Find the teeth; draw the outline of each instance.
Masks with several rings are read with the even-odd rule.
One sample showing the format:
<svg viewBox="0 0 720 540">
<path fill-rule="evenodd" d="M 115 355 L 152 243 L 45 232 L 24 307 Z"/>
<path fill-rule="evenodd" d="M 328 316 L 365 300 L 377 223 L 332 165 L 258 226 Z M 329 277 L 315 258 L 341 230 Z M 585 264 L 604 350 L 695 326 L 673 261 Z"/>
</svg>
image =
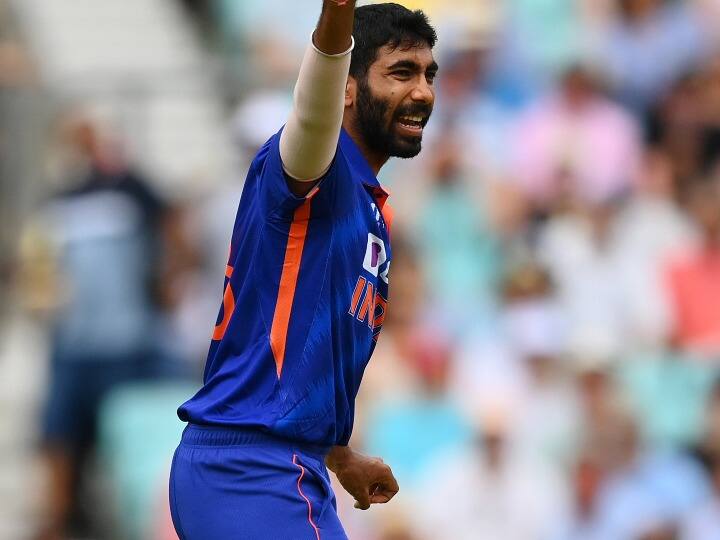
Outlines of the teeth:
<svg viewBox="0 0 720 540">
<path fill-rule="evenodd" d="M 415 122 L 421 122 L 423 121 L 423 117 L 421 116 L 405 116 L 401 118 L 407 120 L 409 120 Z"/>
</svg>

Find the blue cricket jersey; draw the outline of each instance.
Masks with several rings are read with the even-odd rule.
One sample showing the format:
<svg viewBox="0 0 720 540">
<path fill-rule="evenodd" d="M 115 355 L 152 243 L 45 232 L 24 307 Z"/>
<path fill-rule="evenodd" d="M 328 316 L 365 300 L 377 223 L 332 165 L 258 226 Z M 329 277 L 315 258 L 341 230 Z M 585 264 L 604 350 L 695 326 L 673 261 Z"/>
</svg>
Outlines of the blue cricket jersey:
<svg viewBox="0 0 720 540">
<path fill-rule="evenodd" d="M 389 232 L 391 215 L 386 193 L 351 137 L 343 129 L 333 164 L 321 182 L 305 198 L 293 195 L 286 182 L 279 150 L 280 132 L 264 145 L 250 167 L 235 222 L 225 282 L 224 296 L 204 372 L 204 387 L 178 410 L 179 418 L 194 424 L 258 429 L 290 440 L 326 446 L 347 445 L 352 431 L 355 399 L 366 366 L 372 354 L 385 317 L 388 295 L 388 275 L 391 257 Z"/>
</svg>

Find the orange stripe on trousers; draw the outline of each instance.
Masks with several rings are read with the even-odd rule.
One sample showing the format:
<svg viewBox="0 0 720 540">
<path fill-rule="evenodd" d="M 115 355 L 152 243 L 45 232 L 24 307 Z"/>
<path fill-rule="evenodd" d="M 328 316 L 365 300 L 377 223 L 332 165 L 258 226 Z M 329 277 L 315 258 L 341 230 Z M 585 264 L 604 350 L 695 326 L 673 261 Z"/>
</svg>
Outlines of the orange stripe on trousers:
<svg viewBox="0 0 720 540">
<path fill-rule="evenodd" d="M 300 475 L 297 482 L 297 487 L 298 491 L 301 496 L 306 502 L 308 506 L 308 520 L 314 531 L 315 532 L 316 540 L 320 540 L 320 535 L 319 530 L 312 517 L 312 505 L 310 501 L 307 497 L 302 490 L 301 484 L 305 473 L 304 467 L 298 462 L 297 458 L 297 454 L 293 454 L 293 462 L 300 470 Z"/>
<path fill-rule="evenodd" d="M 289 234 L 280 282 L 277 300 L 270 335 L 270 342 L 276 365 L 277 376 L 280 377 L 282 370 L 285 356 L 289 324 L 297 283 L 310 216 L 310 200 L 306 200 L 295 212 Z"/>
</svg>

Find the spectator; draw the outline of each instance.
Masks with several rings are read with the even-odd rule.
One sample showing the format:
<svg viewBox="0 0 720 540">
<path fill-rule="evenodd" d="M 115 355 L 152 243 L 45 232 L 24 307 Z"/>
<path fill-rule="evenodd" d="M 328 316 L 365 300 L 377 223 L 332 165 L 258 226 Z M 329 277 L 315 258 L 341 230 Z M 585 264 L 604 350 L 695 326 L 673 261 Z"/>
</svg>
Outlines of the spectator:
<svg viewBox="0 0 720 540">
<path fill-rule="evenodd" d="M 687 186 L 695 179 L 704 175 L 712 174 L 720 153 L 720 97 L 718 93 L 720 77 L 720 55 L 716 57 L 701 69 L 690 73 L 673 86 L 668 93 L 656 106 L 651 117 L 651 136 L 660 144 L 671 160 L 672 165 L 681 187 Z"/>
<path fill-rule="evenodd" d="M 619 17 L 608 27 L 600 41 L 596 65 L 606 73 L 622 102 L 636 112 L 643 113 L 680 77 L 695 67 L 707 55 L 708 41 L 704 27 L 691 2 L 652 0 L 617 0 Z"/>
<path fill-rule="evenodd" d="M 468 169 L 462 166 L 462 146 L 452 133 L 447 133 L 436 143 L 429 164 L 431 184 L 425 204 L 420 210 L 415 227 L 420 258 L 424 264 L 429 300 L 435 307 L 433 318 L 449 332 L 460 337 L 467 329 L 469 321 L 488 317 L 497 305 L 496 293 L 498 277 L 502 264 L 502 254 L 497 237 L 491 227 L 485 197 L 477 192 L 482 190 L 482 186 L 472 186 L 475 181 Z"/>
<path fill-rule="evenodd" d="M 611 246 L 616 262 L 615 274 L 624 276 L 624 319 L 627 326 L 626 334 L 636 348 L 651 351 L 664 348 L 670 331 L 669 308 L 664 298 L 664 288 L 660 269 L 669 255 L 693 239 L 694 233 L 691 223 L 677 203 L 677 179 L 670 157 L 659 148 L 647 150 L 643 158 L 636 186 L 635 195 L 620 208 L 612 228 Z"/>
<path fill-rule="evenodd" d="M 626 276 L 620 271 L 621 267 L 614 243 L 613 227 L 619 207 L 615 202 L 607 202 L 602 205 L 581 208 L 576 211 L 557 214 L 540 230 L 536 250 L 538 258 L 547 268 L 556 286 L 559 304 L 569 322 L 568 335 L 571 348 L 578 348 L 584 353 L 587 348 L 598 349 L 603 356 L 616 352 L 625 339 L 632 337 L 627 334 L 628 301 Z"/>
<path fill-rule="evenodd" d="M 162 266 L 161 249 L 161 227 L 165 206 L 148 186 L 146 180 L 129 168 L 89 120 L 81 119 L 72 122 L 68 130 L 70 141 L 81 155 L 87 167 L 78 184 L 52 199 L 46 214 L 46 232 L 51 238 L 59 272 L 58 301 L 51 328 L 51 371 L 45 411 L 44 436 L 44 458 L 49 471 L 48 516 L 40 539 L 49 540 L 87 531 L 87 516 L 83 516 L 78 502 L 86 465 L 96 437 L 98 409 L 109 391 L 123 383 L 150 375 L 159 356 L 156 346 L 160 304 L 160 281 L 154 271 Z"/>
<path fill-rule="evenodd" d="M 414 337 L 408 351 L 411 368 L 416 372 L 419 385 L 413 394 L 379 402 L 373 407 L 365 436 L 365 445 L 369 453 L 381 455 L 391 464 L 395 475 L 408 489 L 413 489 L 427 464 L 447 449 L 460 446 L 470 438 L 470 431 L 466 421 L 448 394 L 447 385 L 452 352 L 449 342 L 427 328 Z"/>
<path fill-rule="evenodd" d="M 570 470 L 571 498 L 570 508 L 567 513 L 555 516 L 556 526 L 549 538 L 553 540 L 604 540 L 608 538 L 598 522 L 597 515 L 598 500 L 605 475 L 601 459 L 597 451 L 590 446 L 579 451 Z"/>
<path fill-rule="evenodd" d="M 696 453 L 701 462 L 708 463 L 713 460 L 714 456 L 720 455 L 720 378 L 717 378 L 714 382 L 706 400 L 706 408 L 704 422 L 702 426 L 702 436 L 699 441 L 695 450 Z"/>
<path fill-rule="evenodd" d="M 542 99 L 530 107 L 519 119 L 514 144 L 516 151 L 511 167 L 512 174 L 527 197 L 542 211 L 549 211 L 560 205 L 575 201 L 587 204 L 603 203 L 631 190 L 640 162 L 640 135 L 638 126 L 625 110 L 602 96 L 589 72 L 583 67 L 573 67 L 563 76 L 558 92 Z"/>
<path fill-rule="evenodd" d="M 494 77 L 506 94 L 510 93 L 520 99 L 533 99 L 536 94 L 551 85 L 560 73 L 574 62 L 578 61 L 587 45 L 588 36 L 592 21 L 587 19 L 587 0 L 552 0 L 541 2 L 530 0 L 509 0 L 502 3 L 504 10 L 504 23 L 501 28 L 496 56 L 493 61 Z"/>
<path fill-rule="evenodd" d="M 567 322 L 555 298 L 548 276 L 540 268 L 529 267 L 511 277 L 505 287 L 505 304 L 502 315 L 506 334 L 505 338 L 523 366 L 528 377 L 522 403 L 511 426 L 511 439 L 514 450 L 529 460 L 536 460 L 561 472 L 573 448 L 580 420 L 578 398 L 567 361 Z"/>
<path fill-rule="evenodd" d="M 449 134 L 454 139 L 461 142 L 459 160 L 462 167 L 480 175 L 484 181 L 496 181 L 506 174 L 509 157 L 509 145 L 511 121 L 515 113 L 491 87 L 490 65 L 494 49 L 490 36 L 470 36 L 465 43 L 458 44 L 457 48 L 447 53 L 443 61 L 443 76 L 438 81 L 438 101 L 435 111 L 434 127 L 429 128 L 434 140 L 441 144 Z"/>
<path fill-rule="evenodd" d="M 716 180 L 696 184 L 689 195 L 687 207 L 700 232 L 700 240 L 670 262 L 666 268 L 668 289 L 674 326 L 675 343 L 684 350 L 710 358 L 717 362 L 720 357 L 720 304 L 717 300 L 720 296 L 720 183 Z"/>
<path fill-rule="evenodd" d="M 639 437 L 636 422 L 625 413 L 616 409 L 600 423 L 594 422 L 589 426 L 592 432 L 588 434 L 588 443 L 599 451 L 605 476 L 597 496 L 594 519 L 594 526 L 603 534 L 602 538 L 641 538 L 663 531 L 669 526 L 677 523 L 682 516 L 707 496 L 708 485 L 702 470 L 691 460 L 682 454 L 646 449 Z"/>
<path fill-rule="evenodd" d="M 657 449 L 682 448 L 695 444 L 701 436 L 705 427 L 703 420 L 715 373 L 714 369 L 706 364 L 688 361 L 688 358 L 675 351 L 669 351 L 630 355 L 617 366 L 617 378 L 622 387 L 622 392 L 638 419 L 644 440 Z"/>
<path fill-rule="evenodd" d="M 680 536 L 681 540 L 712 540 L 720 529 L 720 379 L 715 382 L 712 393 L 708 402 L 707 416 L 704 436 L 698 447 L 698 455 L 707 468 L 712 486 L 712 491 L 705 502 L 690 511 L 683 522 Z"/>
<path fill-rule="evenodd" d="M 710 473 L 713 489 L 712 495 L 703 503 L 691 511 L 683 522 L 680 535 L 679 536 L 680 540 L 714 540 L 720 530 L 720 454 L 712 457 L 709 464 Z"/>
<path fill-rule="evenodd" d="M 488 409 L 482 418 L 475 444 L 461 451 L 439 456 L 436 465 L 428 469 L 423 488 L 417 492 L 416 503 L 418 508 L 416 525 L 421 538 L 429 540 L 467 540 L 481 538 L 493 538 L 505 540 L 517 540 L 546 537 L 554 515 L 565 512 L 567 494 L 562 481 L 551 470 L 537 462 L 528 462 L 512 453 L 508 438 L 506 419 L 500 410 L 492 412 Z M 422 496 L 432 492 L 434 497 Z"/>
</svg>

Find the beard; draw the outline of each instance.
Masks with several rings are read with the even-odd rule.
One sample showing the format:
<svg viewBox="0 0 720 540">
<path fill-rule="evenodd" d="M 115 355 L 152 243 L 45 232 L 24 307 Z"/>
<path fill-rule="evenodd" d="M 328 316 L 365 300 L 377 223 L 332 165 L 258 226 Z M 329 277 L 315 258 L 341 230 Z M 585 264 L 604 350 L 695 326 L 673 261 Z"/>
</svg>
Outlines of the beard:
<svg viewBox="0 0 720 540">
<path fill-rule="evenodd" d="M 376 97 L 365 80 L 358 80 L 356 102 L 357 107 L 356 126 L 367 147 L 375 152 L 392 157 L 407 159 L 417 156 L 422 148 L 422 135 L 417 137 L 401 135 L 395 132 L 394 127 L 400 117 L 420 115 L 425 117 L 424 125 L 426 124 L 432 111 L 432 106 L 422 104 L 399 106 L 389 121 L 390 103 L 386 100 Z"/>
</svg>

